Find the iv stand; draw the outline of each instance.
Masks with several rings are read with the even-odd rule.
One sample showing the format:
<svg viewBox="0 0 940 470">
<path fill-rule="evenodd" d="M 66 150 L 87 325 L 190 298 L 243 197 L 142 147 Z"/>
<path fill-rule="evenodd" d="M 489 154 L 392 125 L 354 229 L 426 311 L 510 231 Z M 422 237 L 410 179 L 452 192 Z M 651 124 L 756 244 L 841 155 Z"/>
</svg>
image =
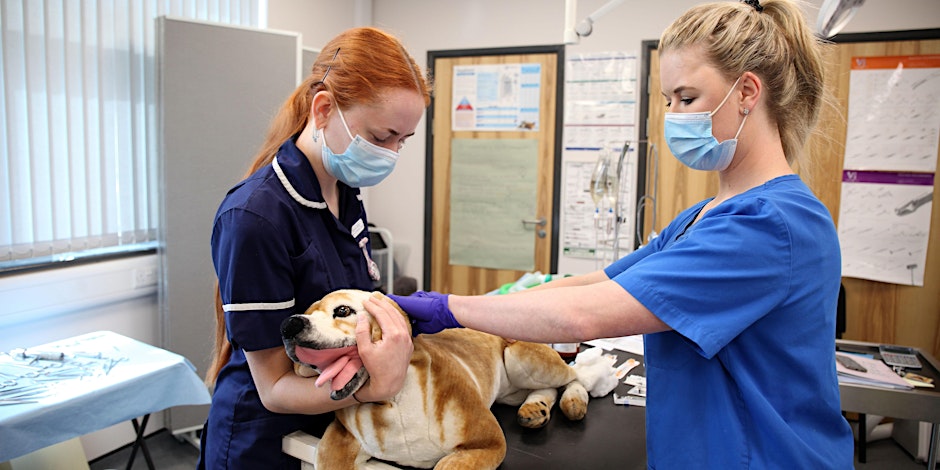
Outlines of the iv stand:
<svg viewBox="0 0 940 470">
<path fill-rule="evenodd" d="M 621 147 L 615 170 L 609 170 L 609 174 L 616 175 L 617 187 L 613 188 L 608 187 L 608 200 L 612 200 L 613 222 L 612 232 L 613 238 L 610 242 L 610 252 L 613 262 L 620 258 L 620 225 L 626 221 L 623 212 L 624 203 L 621 199 L 621 190 L 624 183 L 622 174 L 624 160 L 627 154 L 634 149 L 633 141 L 627 139 Z M 658 152 L 655 144 L 649 144 L 653 157 L 653 173 L 652 178 L 654 187 L 652 195 L 647 193 L 640 197 L 637 202 L 635 218 L 636 236 L 638 241 L 643 240 L 640 231 L 640 213 L 647 208 L 647 203 L 652 204 L 652 231 L 650 235 L 650 240 L 656 236 L 655 230 L 656 218 L 655 210 L 656 206 L 655 186 L 658 182 Z M 611 189 L 615 193 L 612 198 L 609 193 Z M 639 142 L 648 142 L 644 139 Z M 612 148 L 617 149 L 616 144 Z M 609 164 L 613 167 L 613 161 Z"/>
<path fill-rule="evenodd" d="M 649 191 L 638 199 L 635 215 L 635 236 L 637 241 L 641 246 L 656 236 L 656 196 L 658 189 L 658 181 L 659 159 L 658 149 L 655 143 L 649 143 L 649 148 L 652 155 L 652 162 L 653 168 L 651 177 L 647 175 L 647 188 L 652 184 L 652 192 Z M 640 229 L 641 225 L 641 213 L 645 213 L 647 207 L 647 203 L 651 204 L 651 222 L 649 239 L 645 240 Z"/>
<path fill-rule="evenodd" d="M 617 195 L 614 208 L 615 220 L 613 232 L 612 251 L 612 260 L 615 261 L 619 259 L 619 246 L 620 242 L 619 238 L 620 226 L 623 221 L 622 212 L 622 203 L 620 195 L 621 188 L 623 183 L 622 176 L 623 160 L 631 148 L 630 141 L 625 141 L 619 156 L 616 168 L 618 187 L 614 189 L 617 191 Z"/>
</svg>

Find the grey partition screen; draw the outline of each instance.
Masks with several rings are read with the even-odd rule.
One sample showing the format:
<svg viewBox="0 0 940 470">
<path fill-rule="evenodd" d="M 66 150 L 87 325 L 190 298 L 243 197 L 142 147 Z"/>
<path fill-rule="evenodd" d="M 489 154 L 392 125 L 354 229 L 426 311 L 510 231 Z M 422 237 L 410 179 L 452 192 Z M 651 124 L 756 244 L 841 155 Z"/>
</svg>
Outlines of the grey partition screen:
<svg viewBox="0 0 940 470">
<path fill-rule="evenodd" d="M 316 59 L 319 54 L 320 50 L 306 47 L 302 48 L 302 55 L 301 64 L 302 68 L 301 73 L 302 76 L 306 76 L 307 74 L 311 73 L 312 67 Z"/>
<path fill-rule="evenodd" d="M 161 281 L 160 301 L 164 347 L 188 358 L 197 368 L 200 375 L 204 375 L 209 364 L 214 335 L 214 300 L 215 276 L 210 254 L 210 239 L 213 216 L 224 195 L 242 176 L 260 145 L 272 117 L 300 80 L 300 36 L 295 34 L 161 17 L 157 19 L 158 131 L 158 153 L 161 160 Z M 166 426 L 175 432 L 183 432 L 204 424 L 208 407 L 179 407 L 169 411 Z"/>
</svg>

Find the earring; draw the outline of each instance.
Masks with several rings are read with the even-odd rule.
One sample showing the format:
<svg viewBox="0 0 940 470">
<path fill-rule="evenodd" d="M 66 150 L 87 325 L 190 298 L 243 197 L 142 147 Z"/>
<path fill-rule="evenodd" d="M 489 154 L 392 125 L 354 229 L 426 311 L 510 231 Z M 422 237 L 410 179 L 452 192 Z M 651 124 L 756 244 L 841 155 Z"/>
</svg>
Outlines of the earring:
<svg viewBox="0 0 940 470">
<path fill-rule="evenodd" d="M 315 143 L 318 142 L 319 134 L 320 130 L 319 129 L 315 129 L 315 130 L 313 133 L 313 140 Z"/>
<path fill-rule="evenodd" d="M 744 108 L 743 110 L 743 114 L 746 116 L 749 115 L 749 110 L 748 108 Z"/>
</svg>

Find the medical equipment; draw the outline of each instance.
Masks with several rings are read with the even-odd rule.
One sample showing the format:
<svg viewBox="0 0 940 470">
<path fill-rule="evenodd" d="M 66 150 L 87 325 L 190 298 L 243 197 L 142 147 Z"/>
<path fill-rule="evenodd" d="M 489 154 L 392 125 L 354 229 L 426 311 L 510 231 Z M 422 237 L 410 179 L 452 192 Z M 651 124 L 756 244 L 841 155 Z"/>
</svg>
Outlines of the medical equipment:
<svg viewBox="0 0 940 470">
<path fill-rule="evenodd" d="M 16 349 L 11 352 L 20 358 L 24 359 L 28 358 L 36 360 L 41 360 L 62 361 L 64 358 L 64 354 L 60 351 L 46 351 L 30 349 Z"/>
<path fill-rule="evenodd" d="M 368 229 L 372 240 L 371 246 L 372 250 L 372 255 L 371 260 L 375 265 L 376 270 L 379 274 L 378 279 L 374 280 L 374 289 L 387 293 L 393 293 L 395 280 L 394 275 L 394 262 L 393 239 L 390 230 L 374 226 L 370 224 Z"/>
<path fill-rule="evenodd" d="M 624 2 L 624 0 L 610 0 L 590 15 L 580 22 L 576 23 L 575 20 L 577 12 L 577 0 L 565 0 L 565 19 L 564 44 L 577 44 L 580 38 L 589 36 L 593 31 L 593 23 L 611 11 Z"/>
<path fill-rule="evenodd" d="M 658 179 L 659 159 L 658 148 L 654 143 L 649 143 L 649 150 L 652 157 L 651 161 L 652 171 L 648 172 L 646 188 L 652 187 L 652 191 L 638 197 L 635 215 L 635 235 L 638 244 L 642 246 L 658 236 L 657 228 L 656 196 L 658 189 Z M 650 213 L 650 223 L 648 235 L 644 238 L 641 232 L 641 218 L 649 205 Z"/>
<path fill-rule="evenodd" d="M 622 248 L 621 244 L 625 239 L 629 242 L 632 237 L 622 237 L 620 231 L 622 225 L 633 219 L 635 230 L 635 240 L 641 245 L 656 237 L 656 191 L 658 180 L 658 150 L 656 144 L 648 143 L 652 169 L 647 177 L 648 183 L 645 187 L 653 186 L 652 192 L 638 196 L 634 214 L 629 214 L 633 208 L 624 205 L 624 184 L 633 184 L 632 177 L 630 181 L 624 181 L 625 173 L 632 176 L 632 170 L 626 169 L 637 162 L 625 161 L 631 153 L 635 153 L 637 149 L 633 141 L 626 141 L 611 141 L 601 147 L 591 175 L 588 191 L 594 204 L 595 258 L 599 265 L 615 261 L 627 252 L 632 251 L 633 246 Z M 648 207 L 651 211 L 649 234 L 644 238 L 641 231 L 643 212 Z"/>
<path fill-rule="evenodd" d="M 601 147 L 596 163 L 592 172 L 588 189 L 594 205 L 594 227 L 596 239 L 596 255 L 600 255 L 597 259 L 601 263 L 618 259 L 620 254 L 620 225 L 625 222 L 621 198 L 622 188 L 621 182 L 624 168 L 624 157 L 634 149 L 629 141 L 611 141 Z"/>
<path fill-rule="evenodd" d="M 829 38 L 837 34 L 851 19 L 864 2 L 864 0 L 824 0 L 823 4 L 821 5 L 817 19 L 816 29 L 819 36 L 823 38 Z"/>
<path fill-rule="evenodd" d="M 54 388 L 64 381 L 96 376 L 107 375 L 116 364 L 128 359 L 118 354 L 113 356 L 100 352 L 73 351 L 67 348 L 46 350 L 17 348 L 8 353 L 0 351 L 0 406 L 34 403 L 54 393 Z"/>
</svg>

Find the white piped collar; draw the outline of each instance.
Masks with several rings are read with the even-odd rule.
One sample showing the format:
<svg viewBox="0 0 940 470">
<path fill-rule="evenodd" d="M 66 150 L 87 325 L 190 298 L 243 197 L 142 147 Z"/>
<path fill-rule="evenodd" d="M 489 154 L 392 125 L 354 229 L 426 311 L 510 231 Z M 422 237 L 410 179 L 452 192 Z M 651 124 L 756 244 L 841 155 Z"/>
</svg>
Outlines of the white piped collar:
<svg viewBox="0 0 940 470">
<path fill-rule="evenodd" d="M 318 201 L 310 201 L 299 194 L 290 182 L 283 171 L 278 162 L 277 156 L 276 155 L 271 163 L 275 173 L 285 189 L 291 197 L 301 205 L 315 209 L 326 209 L 327 205 L 326 202 Z"/>
</svg>

